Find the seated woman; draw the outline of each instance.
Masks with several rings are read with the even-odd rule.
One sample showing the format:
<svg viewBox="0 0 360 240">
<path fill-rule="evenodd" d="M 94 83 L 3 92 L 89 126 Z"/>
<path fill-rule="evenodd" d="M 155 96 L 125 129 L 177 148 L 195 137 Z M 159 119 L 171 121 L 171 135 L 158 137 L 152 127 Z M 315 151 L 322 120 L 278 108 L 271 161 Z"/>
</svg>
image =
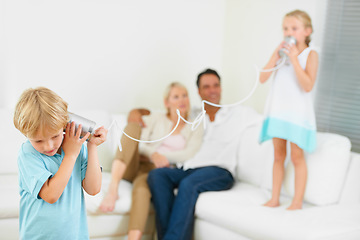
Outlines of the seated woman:
<svg viewBox="0 0 360 240">
<path fill-rule="evenodd" d="M 111 176 L 111 181 L 108 191 L 99 208 L 104 212 L 110 212 L 114 210 L 115 203 L 118 198 L 118 186 L 121 179 L 124 179 L 133 183 L 132 198 L 132 202 L 128 232 L 128 239 L 132 240 L 136 239 L 140 239 L 144 230 L 149 211 L 151 196 L 147 182 L 147 178 L 148 172 L 155 168 L 170 167 L 181 167 L 182 163 L 193 156 L 199 148 L 202 141 L 203 127 L 199 126 L 195 131 L 191 131 L 191 126 L 185 123 L 181 120 L 177 128 L 170 136 L 159 142 L 147 143 L 139 143 L 123 136 L 121 142 L 123 149 L 122 153 L 118 150 L 112 165 Z M 167 108 L 167 113 L 157 114 L 153 114 L 144 117 L 145 126 L 141 128 L 140 124 L 136 122 L 129 122 L 124 131 L 130 136 L 138 139 L 150 141 L 159 139 L 167 135 L 176 125 L 178 118 L 176 111 L 178 109 L 183 118 L 188 119 L 188 115 L 190 110 L 190 104 L 187 89 L 179 83 L 174 82 L 167 88 L 164 100 L 165 107 Z"/>
</svg>

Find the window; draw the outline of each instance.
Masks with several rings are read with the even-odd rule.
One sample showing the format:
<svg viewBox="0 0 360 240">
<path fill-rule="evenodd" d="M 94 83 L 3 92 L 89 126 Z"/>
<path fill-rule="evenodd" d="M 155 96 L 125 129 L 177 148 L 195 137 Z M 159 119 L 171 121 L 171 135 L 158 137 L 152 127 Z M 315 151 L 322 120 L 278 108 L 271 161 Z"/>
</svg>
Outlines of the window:
<svg viewBox="0 0 360 240">
<path fill-rule="evenodd" d="M 340 134 L 348 137 L 352 143 L 352 151 L 356 152 L 360 152 L 360 0 L 328 0 L 322 52 L 320 59 L 320 68 L 318 74 L 318 83 L 315 101 L 315 107 L 318 131 L 331 132 Z"/>
</svg>

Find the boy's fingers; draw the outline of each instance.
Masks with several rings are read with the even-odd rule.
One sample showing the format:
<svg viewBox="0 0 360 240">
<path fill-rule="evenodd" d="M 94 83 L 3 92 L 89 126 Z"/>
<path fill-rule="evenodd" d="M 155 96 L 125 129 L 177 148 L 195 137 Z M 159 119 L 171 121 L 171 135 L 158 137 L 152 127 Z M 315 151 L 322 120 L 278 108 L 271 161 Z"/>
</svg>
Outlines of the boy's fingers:
<svg viewBox="0 0 360 240">
<path fill-rule="evenodd" d="M 70 135 L 74 135 L 75 133 L 75 131 L 76 127 L 75 122 L 71 122 L 69 131 Z"/>
<path fill-rule="evenodd" d="M 100 126 L 102 127 L 97 128 L 94 133 L 94 134 L 99 135 L 100 135 L 101 131 L 102 133 L 104 129 L 105 130 L 104 126 Z"/>
<path fill-rule="evenodd" d="M 105 138 L 108 131 L 109 130 L 105 129 L 103 126 L 95 130 L 94 135 L 96 137 Z"/>
<path fill-rule="evenodd" d="M 81 138 L 81 143 L 83 143 L 90 137 L 90 133 L 88 131 L 82 139 Z"/>
<path fill-rule="evenodd" d="M 80 137 L 81 135 L 82 130 L 82 126 L 80 123 L 76 132 L 76 136 Z"/>
<path fill-rule="evenodd" d="M 68 134 L 70 129 L 70 124 L 68 123 L 67 122 L 65 130 L 65 134 Z"/>
</svg>

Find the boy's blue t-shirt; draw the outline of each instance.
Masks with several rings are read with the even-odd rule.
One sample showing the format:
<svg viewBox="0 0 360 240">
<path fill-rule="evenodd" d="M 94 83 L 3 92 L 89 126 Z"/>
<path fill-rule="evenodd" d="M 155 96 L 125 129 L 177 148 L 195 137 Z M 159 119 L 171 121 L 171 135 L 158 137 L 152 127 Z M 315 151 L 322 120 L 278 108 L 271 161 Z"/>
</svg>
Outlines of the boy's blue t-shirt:
<svg viewBox="0 0 360 240">
<path fill-rule="evenodd" d="M 19 152 L 18 161 L 19 173 L 20 199 L 20 215 L 19 219 L 20 225 L 20 239 L 56 239 L 60 240 L 69 239 L 89 239 L 82 181 L 85 177 L 87 166 L 87 148 L 84 143 L 76 160 L 71 177 L 61 196 L 58 201 L 52 204 L 48 203 L 41 199 L 38 195 L 43 185 L 47 179 L 55 175 L 64 157 L 64 151 L 51 157 L 40 153 L 34 149 L 30 142 L 26 141 L 22 146 Z"/>
</svg>

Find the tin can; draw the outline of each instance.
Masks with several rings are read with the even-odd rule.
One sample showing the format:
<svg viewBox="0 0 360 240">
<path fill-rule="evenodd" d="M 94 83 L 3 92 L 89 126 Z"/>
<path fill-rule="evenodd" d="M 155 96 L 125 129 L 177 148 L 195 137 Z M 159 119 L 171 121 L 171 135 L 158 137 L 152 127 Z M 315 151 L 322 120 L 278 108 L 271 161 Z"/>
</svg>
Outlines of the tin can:
<svg viewBox="0 0 360 240">
<path fill-rule="evenodd" d="M 294 45 L 297 43 L 296 39 L 292 36 L 286 36 L 284 39 L 284 41 L 286 42 L 286 46 L 287 45 L 295 44 Z M 279 54 L 281 58 L 283 57 L 287 57 L 286 52 L 285 54 L 286 49 L 285 48 L 281 48 L 279 51 Z"/>
<path fill-rule="evenodd" d="M 81 137 L 83 137 L 88 132 L 91 134 L 93 134 L 95 130 L 96 123 L 95 122 L 81 116 L 77 115 L 73 113 L 68 112 L 69 118 L 69 123 L 75 122 L 75 126 L 76 130 L 74 131 L 77 131 L 78 127 L 81 123 L 82 127 L 82 128 Z"/>
</svg>

